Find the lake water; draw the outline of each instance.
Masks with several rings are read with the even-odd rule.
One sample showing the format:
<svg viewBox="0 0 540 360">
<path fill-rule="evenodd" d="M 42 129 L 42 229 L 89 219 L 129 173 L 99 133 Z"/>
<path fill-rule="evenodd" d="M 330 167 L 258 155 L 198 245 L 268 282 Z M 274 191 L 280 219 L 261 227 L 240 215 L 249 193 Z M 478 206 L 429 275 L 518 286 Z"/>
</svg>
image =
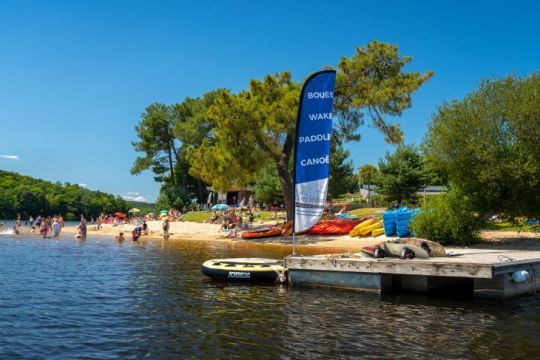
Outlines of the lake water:
<svg viewBox="0 0 540 360">
<path fill-rule="evenodd" d="M 284 257 L 290 249 L 279 247 L 257 247 L 253 245 L 184 241 L 165 244 L 158 241 L 116 244 L 111 239 L 91 237 L 83 244 L 66 237 L 58 241 L 0 237 L 0 357 L 8 359 L 23 358 L 86 358 L 91 359 L 128 358 L 310 358 L 317 359 L 340 358 L 501 358 L 540 358 L 540 296 L 533 295 L 505 302 L 434 298 L 421 295 L 386 295 L 272 285 L 258 286 L 215 282 L 200 273 L 201 262 L 211 258 L 234 257 Z"/>
</svg>

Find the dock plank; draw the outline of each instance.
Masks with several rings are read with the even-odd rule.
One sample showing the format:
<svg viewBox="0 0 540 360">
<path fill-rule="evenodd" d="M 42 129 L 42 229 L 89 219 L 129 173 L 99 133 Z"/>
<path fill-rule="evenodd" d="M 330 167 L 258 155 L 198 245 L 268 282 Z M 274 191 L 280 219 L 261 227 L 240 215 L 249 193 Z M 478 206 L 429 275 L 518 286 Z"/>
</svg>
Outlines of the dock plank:
<svg viewBox="0 0 540 360">
<path fill-rule="evenodd" d="M 287 267 L 291 269 L 320 271 L 336 271 L 385 274 L 417 275 L 451 277 L 482 278 L 491 278 L 496 275 L 540 263 L 540 251 L 494 250 L 472 249 L 459 249 L 454 252 L 464 254 L 461 256 L 438 258 L 403 260 L 396 258 L 375 259 L 359 254 L 324 255 L 304 256 L 290 256 L 287 260 Z"/>
</svg>

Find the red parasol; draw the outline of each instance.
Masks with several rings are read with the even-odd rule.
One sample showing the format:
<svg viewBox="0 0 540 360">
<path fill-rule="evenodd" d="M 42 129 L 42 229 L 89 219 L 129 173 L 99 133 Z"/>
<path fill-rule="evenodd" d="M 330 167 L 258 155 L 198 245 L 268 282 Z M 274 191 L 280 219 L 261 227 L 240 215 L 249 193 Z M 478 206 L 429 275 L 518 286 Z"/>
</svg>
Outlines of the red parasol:
<svg viewBox="0 0 540 360">
<path fill-rule="evenodd" d="M 125 214 L 118 212 L 117 212 L 113 214 L 120 218 L 125 218 L 126 216 Z"/>
</svg>

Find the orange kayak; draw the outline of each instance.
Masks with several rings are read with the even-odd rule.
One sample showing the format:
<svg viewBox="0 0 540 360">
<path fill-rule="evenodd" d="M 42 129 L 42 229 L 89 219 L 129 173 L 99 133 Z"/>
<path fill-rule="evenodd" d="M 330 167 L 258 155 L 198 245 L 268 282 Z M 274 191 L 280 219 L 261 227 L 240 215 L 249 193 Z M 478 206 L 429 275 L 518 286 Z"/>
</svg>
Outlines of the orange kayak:
<svg viewBox="0 0 540 360">
<path fill-rule="evenodd" d="M 278 236 L 282 234 L 282 228 L 280 227 L 273 227 L 271 228 L 265 228 L 253 231 L 246 231 L 241 234 L 242 238 L 247 239 L 263 238 L 272 237 Z"/>
</svg>

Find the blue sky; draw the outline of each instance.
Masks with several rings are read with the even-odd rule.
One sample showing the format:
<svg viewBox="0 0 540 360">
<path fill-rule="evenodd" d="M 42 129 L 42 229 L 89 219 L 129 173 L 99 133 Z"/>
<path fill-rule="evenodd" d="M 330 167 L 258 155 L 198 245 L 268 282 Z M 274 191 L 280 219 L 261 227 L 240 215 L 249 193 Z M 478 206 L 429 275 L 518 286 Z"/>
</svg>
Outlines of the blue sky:
<svg viewBox="0 0 540 360">
<path fill-rule="evenodd" d="M 340 56 L 353 54 L 355 46 L 362 46 L 374 39 L 397 44 L 402 54 L 414 56 L 408 71 L 434 70 L 435 76 L 414 95 L 412 108 L 400 119 L 407 143 L 422 141 L 429 119 L 443 101 L 459 99 L 479 85 L 482 79 L 512 74 L 527 75 L 539 69 L 540 60 L 540 32 L 537 18 L 540 8 L 535 2 L 489 1 L 416 2 L 394 1 L 107 1 L 0 1 L 0 7 L 0 168 L 49 180 L 85 184 L 91 189 L 154 200 L 159 190 L 150 173 L 133 176 L 128 172 L 136 155 L 130 143 L 135 139 L 134 127 L 145 107 L 152 102 L 174 103 L 219 87 L 225 87 L 236 91 L 246 88 L 250 79 L 289 69 L 298 81 L 327 64 L 337 64 Z M 380 134 L 366 126 L 361 129 L 363 141 L 347 145 L 356 166 L 376 162 L 389 148 Z"/>
</svg>

